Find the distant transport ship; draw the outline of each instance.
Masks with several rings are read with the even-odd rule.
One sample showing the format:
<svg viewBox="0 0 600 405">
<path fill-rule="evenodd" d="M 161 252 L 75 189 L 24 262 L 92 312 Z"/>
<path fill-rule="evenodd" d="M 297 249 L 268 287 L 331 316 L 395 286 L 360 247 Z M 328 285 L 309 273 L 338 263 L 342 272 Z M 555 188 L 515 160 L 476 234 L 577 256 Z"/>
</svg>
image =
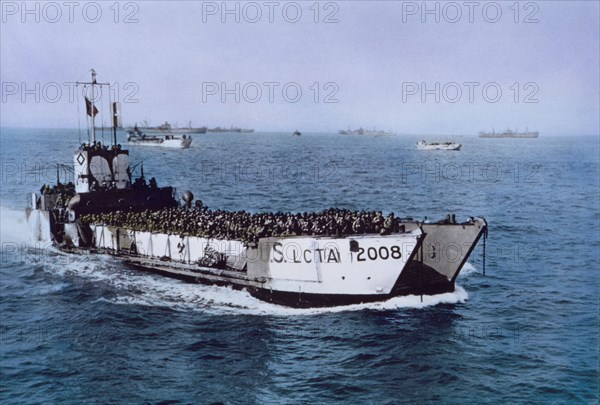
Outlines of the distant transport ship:
<svg viewBox="0 0 600 405">
<path fill-rule="evenodd" d="M 180 136 L 172 134 L 158 135 L 147 135 L 135 126 L 134 129 L 127 131 L 127 143 L 134 145 L 157 146 L 175 148 L 189 148 L 192 142 L 192 137 L 184 134 Z"/>
<path fill-rule="evenodd" d="M 393 135 L 393 133 L 388 131 L 380 130 L 368 130 L 361 127 L 360 128 L 353 130 L 349 128 L 346 130 L 339 130 L 339 134 L 346 135 L 363 135 L 382 136 L 386 136 Z"/>
<path fill-rule="evenodd" d="M 424 140 L 417 142 L 417 148 L 421 150 L 448 150 L 457 151 L 461 149 L 462 145 L 454 142 L 433 142 L 429 143 Z"/>
<path fill-rule="evenodd" d="M 209 128 L 208 127 L 207 132 L 214 133 L 253 133 L 255 129 L 248 129 L 230 126 L 232 127 L 228 128 L 218 126 L 214 128 Z"/>
<path fill-rule="evenodd" d="M 294 131 L 292 135 L 295 136 L 301 136 L 301 132 L 297 130 L 295 131 Z"/>
<path fill-rule="evenodd" d="M 159 126 L 153 127 L 149 126 L 147 121 L 143 121 L 141 126 L 138 127 L 137 124 L 133 127 L 127 128 L 127 131 L 132 131 L 137 129 L 147 134 L 176 134 L 180 135 L 185 134 L 187 135 L 192 134 L 204 134 L 208 131 L 206 126 L 200 127 L 192 127 L 192 123 L 190 120 L 187 127 L 174 127 L 167 121 L 163 124 Z"/>
<path fill-rule="evenodd" d="M 509 128 L 503 132 L 496 133 L 494 130 L 491 132 L 479 132 L 479 137 L 482 138 L 536 138 L 540 135 L 538 131 L 528 131 L 527 129 L 523 132 L 514 131 Z"/>
<path fill-rule="evenodd" d="M 139 178 L 132 180 L 129 151 L 121 148 L 117 141 L 115 128 L 112 147 L 96 141 L 94 125 L 94 101 L 88 101 L 91 120 L 91 140 L 73 152 L 73 179 L 66 184 L 44 185 L 39 193 L 29 193 L 26 212 L 29 235 L 33 241 L 50 243 L 64 252 L 87 254 L 107 254 L 135 269 L 152 272 L 194 283 L 201 283 L 245 290 L 258 299 L 277 304 L 294 307 L 321 307 L 383 301 L 395 296 L 440 294 L 454 291 L 456 279 L 481 238 L 485 241 L 488 226 L 485 218 L 473 217 L 458 222 L 453 214 L 438 222 L 417 221 L 410 218 L 401 219 L 385 233 L 366 233 L 358 229 L 353 233 L 324 235 L 317 231 L 302 235 L 285 233 L 260 235 L 250 244 L 230 234 L 203 236 L 170 229 L 159 231 L 126 222 L 116 225 L 104 222 L 102 217 L 125 216 L 138 212 L 157 213 L 166 210 L 176 215 L 201 207 L 192 208 L 193 195 L 189 192 L 183 192 L 184 208 L 178 200 L 173 187 L 159 187 L 153 177 L 147 184 L 142 171 Z M 96 86 L 110 86 L 110 83 L 98 83 L 93 69 L 91 82 L 79 83 L 91 87 L 92 97 Z"/>
</svg>

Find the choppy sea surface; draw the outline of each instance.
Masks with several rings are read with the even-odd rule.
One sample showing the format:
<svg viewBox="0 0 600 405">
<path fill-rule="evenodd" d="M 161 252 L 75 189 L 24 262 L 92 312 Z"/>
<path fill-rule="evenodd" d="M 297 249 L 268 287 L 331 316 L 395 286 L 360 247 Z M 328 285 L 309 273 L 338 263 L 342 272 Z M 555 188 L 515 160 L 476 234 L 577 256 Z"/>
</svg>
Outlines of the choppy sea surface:
<svg viewBox="0 0 600 405">
<path fill-rule="evenodd" d="M 434 297 L 398 297 L 387 302 L 330 309 L 290 309 L 260 302 L 243 291 L 189 284 L 127 269 L 111 257 L 64 255 L 47 246 L 28 244 L 23 210 L 28 193 L 56 180 L 57 162 L 71 167 L 80 136 L 78 130 L 1 129 L 1 228 L 2 258 L 0 266 L 0 403 L 14 403 L 328 403 L 598 403 L 599 293 L 600 240 L 599 137 L 541 137 L 537 139 L 482 139 L 464 136 L 450 138 L 464 145 L 460 152 L 420 151 L 415 148 L 416 136 L 383 137 L 277 133 L 195 135 L 191 149 L 175 150 L 138 146 L 129 147 L 133 163 L 142 162 L 146 177 L 156 177 L 158 184 L 189 190 L 211 208 L 257 211 L 311 211 L 332 207 L 392 211 L 398 215 L 437 219 L 454 212 L 461 221 L 469 216 L 484 216 L 490 225 L 485 276 L 483 272 L 481 245 L 475 250 L 461 276 L 455 293 Z M 63 181 L 71 174 L 61 166 L 58 171 Z"/>
</svg>

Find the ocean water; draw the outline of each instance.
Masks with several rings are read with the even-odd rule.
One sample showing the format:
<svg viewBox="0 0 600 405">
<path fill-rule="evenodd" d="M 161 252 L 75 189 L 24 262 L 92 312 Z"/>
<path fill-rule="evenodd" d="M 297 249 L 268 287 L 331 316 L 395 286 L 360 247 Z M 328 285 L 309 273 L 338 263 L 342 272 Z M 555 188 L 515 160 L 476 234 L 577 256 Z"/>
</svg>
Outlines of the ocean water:
<svg viewBox="0 0 600 405">
<path fill-rule="evenodd" d="M 459 279 L 456 293 L 433 297 L 401 297 L 382 303 L 325 309 L 290 309 L 260 302 L 242 291 L 190 284 L 130 270 L 109 257 L 65 255 L 47 246 L 27 244 L 23 211 L 27 193 L 56 180 L 56 162 L 69 166 L 80 135 L 77 130 L 1 129 L 1 153 L 0 378 L 0 403 L 290 403 L 598 403 L 600 201 L 598 137 L 577 136 L 530 139 L 482 139 L 464 136 L 451 138 L 464 146 L 460 152 L 417 151 L 414 136 L 380 137 L 275 133 L 195 135 L 192 148 L 180 151 L 130 146 L 132 162 L 142 162 L 146 176 L 157 178 L 159 185 L 174 185 L 179 191 L 190 190 L 210 208 L 257 211 L 305 211 L 336 207 L 393 211 L 398 215 L 437 219 L 454 212 L 459 219 L 483 215 L 490 224 L 485 275 L 482 246 L 477 247 Z M 61 179 L 70 174 L 60 166 Z"/>
</svg>

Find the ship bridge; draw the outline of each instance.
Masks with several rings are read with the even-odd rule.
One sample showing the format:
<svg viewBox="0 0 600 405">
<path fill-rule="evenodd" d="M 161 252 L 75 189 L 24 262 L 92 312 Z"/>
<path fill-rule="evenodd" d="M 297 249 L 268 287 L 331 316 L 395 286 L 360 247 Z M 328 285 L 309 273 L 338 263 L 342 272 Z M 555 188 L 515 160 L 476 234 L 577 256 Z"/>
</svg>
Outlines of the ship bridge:
<svg viewBox="0 0 600 405">
<path fill-rule="evenodd" d="M 99 142 L 92 145 L 83 144 L 74 154 L 75 187 L 76 193 L 86 193 L 92 191 L 96 191 L 101 186 L 113 187 L 117 189 L 129 189 L 131 186 L 131 175 L 128 150 L 121 149 L 120 145 L 114 145 L 110 148 L 103 146 Z"/>
</svg>

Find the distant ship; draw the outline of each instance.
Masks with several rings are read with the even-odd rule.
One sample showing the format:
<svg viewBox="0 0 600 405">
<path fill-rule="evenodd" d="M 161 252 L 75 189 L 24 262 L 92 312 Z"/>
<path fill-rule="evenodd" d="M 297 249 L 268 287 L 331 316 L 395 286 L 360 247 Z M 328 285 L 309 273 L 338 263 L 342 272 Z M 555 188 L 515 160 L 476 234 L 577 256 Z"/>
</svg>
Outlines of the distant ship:
<svg viewBox="0 0 600 405">
<path fill-rule="evenodd" d="M 393 133 L 388 131 L 378 130 L 372 129 L 374 130 L 363 129 L 365 128 L 360 127 L 359 129 L 353 130 L 349 128 L 346 130 L 339 130 L 339 134 L 346 135 L 361 135 L 382 136 L 386 136 L 393 135 Z"/>
<path fill-rule="evenodd" d="M 479 132 L 479 137 L 482 138 L 536 138 L 540 135 L 538 131 L 531 132 L 526 129 L 524 132 L 513 131 L 509 128 L 503 132 L 497 133 L 493 130 L 492 132 Z"/>
<path fill-rule="evenodd" d="M 135 131 L 136 127 L 140 131 L 149 134 L 187 134 L 203 134 L 207 132 L 207 126 L 199 127 L 192 127 L 192 123 L 190 120 L 187 127 L 174 127 L 167 121 L 163 124 L 159 126 L 153 127 L 149 126 L 147 121 L 143 121 L 142 126 L 138 127 L 136 126 L 131 128 L 127 128 L 128 131 Z"/>
<path fill-rule="evenodd" d="M 458 151 L 463 145 L 453 142 L 433 142 L 429 143 L 424 140 L 417 142 L 417 148 L 421 150 L 449 150 Z"/>
<path fill-rule="evenodd" d="M 297 130 L 295 131 L 294 131 L 292 135 L 295 136 L 301 136 L 301 132 Z"/>
<path fill-rule="evenodd" d="M 216 133 L 253 133 L 255 129 L 247 129 L 236 127 L 230 126 L 232 127 L 228 128 L 218 126 L 214 128 L 209 128 L 205 131 L 207 132 Z"/>
<path fill-rule="evenodd" d="M 175 148 L 189 148 L 192 142 L 192 137 L 188 135 L 184 134 L 180 136 L 172 134 L 158 135 L 145 135 L 139 128 L 135 127 L 133 128 L 135 129 L 127 131 L 127 144 L 151 146 L 157 146 Z"/>
</svg>

